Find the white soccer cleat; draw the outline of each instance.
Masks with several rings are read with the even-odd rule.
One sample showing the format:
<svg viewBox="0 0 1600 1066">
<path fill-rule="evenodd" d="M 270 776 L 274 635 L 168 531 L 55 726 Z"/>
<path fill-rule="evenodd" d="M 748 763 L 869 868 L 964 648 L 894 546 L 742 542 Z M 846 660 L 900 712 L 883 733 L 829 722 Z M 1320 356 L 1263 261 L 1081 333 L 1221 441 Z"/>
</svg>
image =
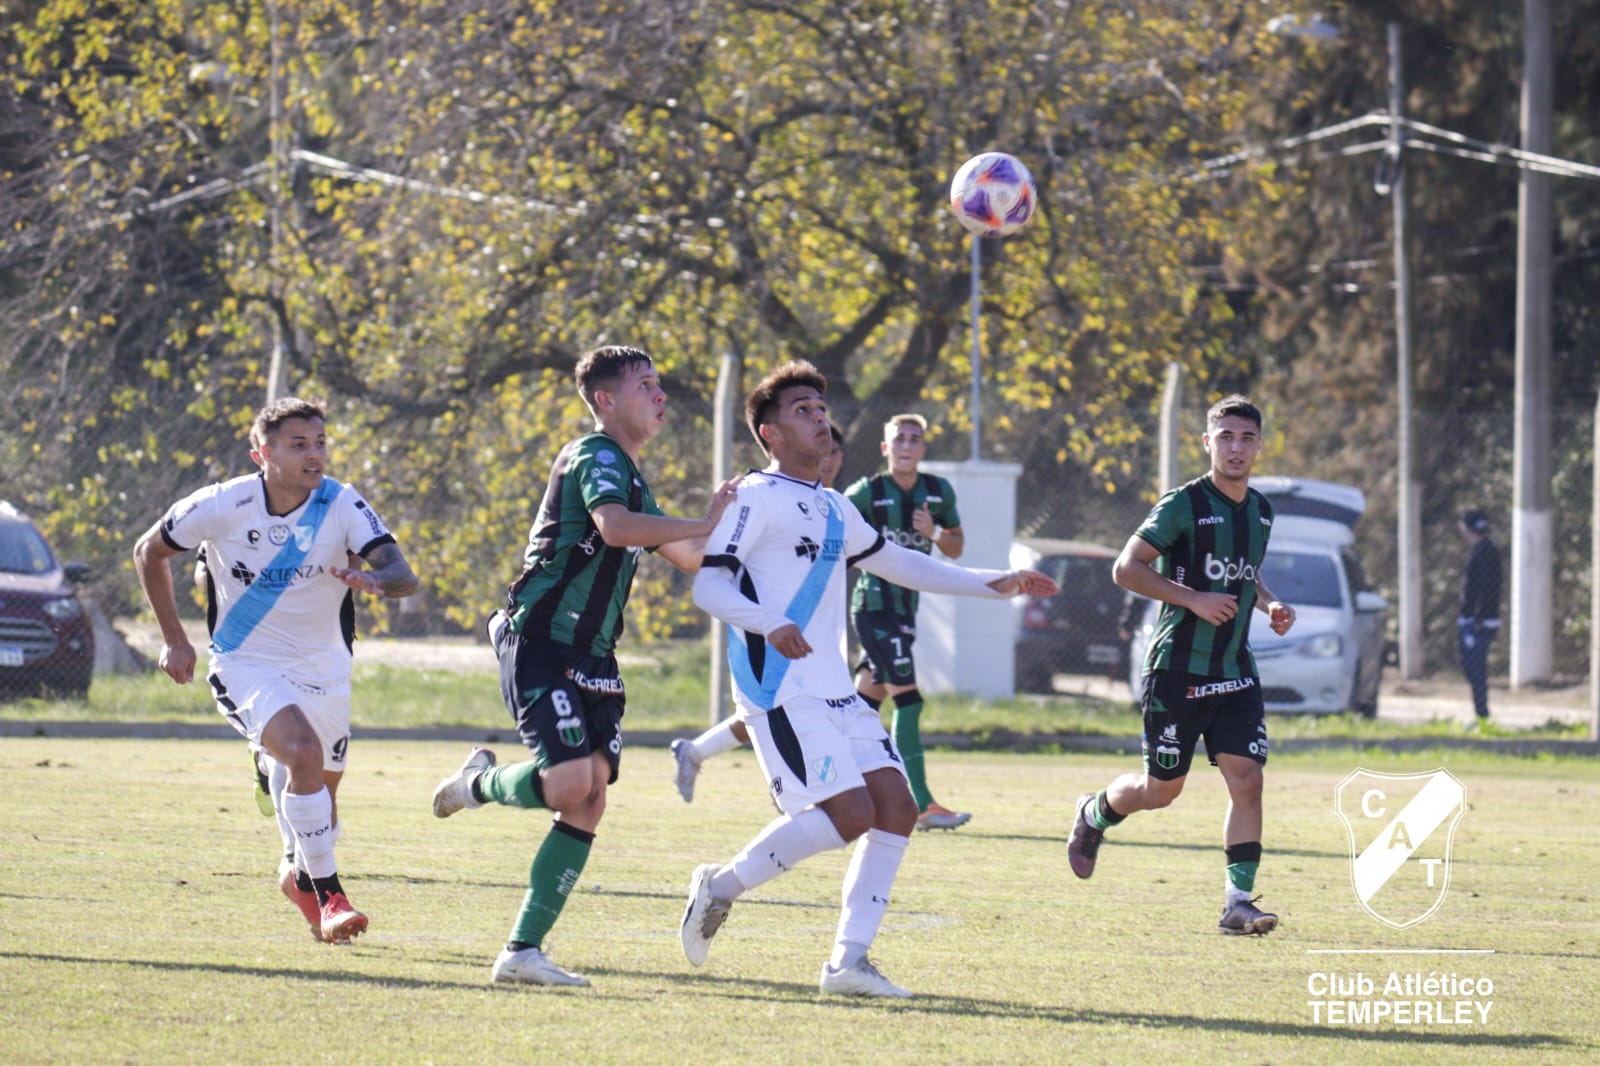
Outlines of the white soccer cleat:
<svg viewBox="0 0 1600 1066">
<path fill-rule="evenodd" d="M 484 804 L 472 794 L 472 783 L 478 775 L 496 764 L 496 757 L 490 749 L 474 748 L 457 772 L 441 781 L 433 793 L 432 808 L 435 817 L 444 819 L 461 810 L 479 808 Z"/>
<path fill-rule="evenodd" d="M 720 868 L 719 864 L 703 864 L 696 868 L 692 876 L 687 906 L 680 927 L 680 935 L 686 959 L 694 966 L 701 966 L 707 958 L 710 942 L 726 919 L 733 901 L 715 898 L 711 892 L 711 881 Z"/>
<path fill-rule="evenodd" d="M 912 998 L 912 992 L 895 984 L 880 973 L 864 955 L 852 966 L 836 970 L 828 963 L 823 964 L 818 987 L 824 992 L 845 995 L 893 998 Z"/>
<path fill-rule="evenodd" d="M 585 977 L 569 972 L 549 959 L 539 947 L 529 947 L 515 953 L 502 948 L 493 966 L 493 981 L 500 983 L 516 983 L 551 986 L 589 987 L 591 982 Z"/>
<path fill-rule="evenodd" d="M 674 782 L 684 802 L 688 803 L 692 802 L 696 780 L 701 768 L 701 761 L 695 753 L 692 741 L 680 738 L 672 741 L 670 748 L 675 761 L 675 773 Z"/>
</svg>

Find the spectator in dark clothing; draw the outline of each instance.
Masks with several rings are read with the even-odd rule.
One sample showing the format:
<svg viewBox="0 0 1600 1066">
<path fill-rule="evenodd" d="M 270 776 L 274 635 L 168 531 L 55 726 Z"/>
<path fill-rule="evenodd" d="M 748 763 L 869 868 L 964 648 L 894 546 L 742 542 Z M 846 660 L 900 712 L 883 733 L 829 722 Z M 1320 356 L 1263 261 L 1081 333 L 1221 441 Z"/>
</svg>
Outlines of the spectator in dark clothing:
<svg viewBox="0 0 1600 1066">
<path fill-rule="evenodd" d="M 1502 566 L 1498 549 L 1489 538 L 1489 523 L 1486 512 L 1472 508 L 1461 515 L 1459 529 L 1471 548 L 1462 576 L 1459 612 L 1457 622 L 1462 669 L 1470 685 L 1475 712 L 1479 720 L 1486 720 L 1489 714 L 1487 692 L 1487 661 L 1490 644 L 1501 627 L 1500 612 Z"/>
</svg>

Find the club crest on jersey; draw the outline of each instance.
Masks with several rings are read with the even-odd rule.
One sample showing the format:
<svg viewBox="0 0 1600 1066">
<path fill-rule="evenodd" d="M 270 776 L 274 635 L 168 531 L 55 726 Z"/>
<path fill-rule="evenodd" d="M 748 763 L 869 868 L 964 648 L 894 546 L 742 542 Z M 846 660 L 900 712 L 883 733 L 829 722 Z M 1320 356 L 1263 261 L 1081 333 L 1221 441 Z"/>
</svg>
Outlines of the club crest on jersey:
<svg viewBox="0 0 1600 1066">
<path fill-rule="evenodd" d="M 267 534 L 268 541 L 275 546 L 281 546 L 288 542 L 290 534 L 290 530 L 287 525 L 279 524 L 269 527 Z"/>
<path fill-rule="evenodd" d="M 1359 905 L 1377 920 L 1400 930 L 1416 924 L 1433 914 L 1443 902 L 1448 888 L 1453 834 L 1465 809 L 1465 786 L 1443 768 L 1428 772 L 1396 774 L 1356 769 L 1335 788 L 1335 812 L 1346 826 L 1351 858 L 1351 882 Z"/>
<path fill-rule="evenodd" d="M 833 759 L 830 755 L 813 764 L 812 769 L 819 784 L 830 784 L 838 778 L 838 769 Z"/>
<path fill-rule="evenodd" d="M 582 720 L 575 716 L 559 718 L 556 723 L 556 728 L 563 744 L 572 748 L 577 748 L 583 745 L 586 735 Z"/>
<path fill-rule="evenodd" d="M 303 552 L 309 551 L 311 547 L 315 533 L 315 529 L 307 526 L 296 526 L 293 531 L 297 549 Z"/>
<path fill-rule="evenodd" d="M 830 516 L 831 512 L 831 508 L 825 496 L 817 495 L 813 502 L 818 514 L 822 517 L 826 518 Z"/>
</svg>

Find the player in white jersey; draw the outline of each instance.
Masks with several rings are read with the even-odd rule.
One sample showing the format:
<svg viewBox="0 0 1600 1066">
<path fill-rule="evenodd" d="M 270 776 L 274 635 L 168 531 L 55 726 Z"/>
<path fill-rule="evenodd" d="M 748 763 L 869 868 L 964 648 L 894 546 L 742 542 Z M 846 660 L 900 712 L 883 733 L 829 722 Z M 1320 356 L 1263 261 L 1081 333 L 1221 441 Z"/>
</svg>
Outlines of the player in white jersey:
<svg viewBox="0 0 1600 1066">
<path fill-rule="evenodd" d="M 211 640 L 207 680 L 219 710 L 249 741 L 267 775 L 286 853 L 279 869 L 280 890 L 299 908 L 317 940 L 344 943 L 367 929 L 368 918 L 352 907 L 339 881 L 333 848 L 340 829 L 334 797 L 345 766 L 349 736 L 351 652 L 354 620 L 351 590 L 397 598 L 415 593 L 418 583 L 389 530 L 357 491 L 324 475 L 328 453 L 322 407 L 289 397 L 260 410 L 250 431 L 251 455 L 261 473 L 207 486 L 178 501 L 138 541 L 134 554 L 139 579 L 164 636 L 160 668 L 181 685 L 192 681 L 198 657 L 181 624 L 169 559 L 190 550 L 204 547 Z M 366 560 L 370 571 L 351 566 L 351 552 Z"/>
<path fill-rule="evenodd" d="M 1054 595 L 1056 583 L 1038 572 L 968 570 L 886 542 L 842 496 L 818 483 L 818 466 L 831 447 L 823 376 L 808 362 L 791 362 L 770 373 L 745 400 L 746 423 L 774 463 L 764 473 L 748 475 L 709 540 L 694 586 L 695 603 L 730 626 L 729 657 L 737 697 L 774 802 L 783 813 L 726 864 L 702 864 L 694 872 L 680 934 L 686 958 L 698 967 L 737 897 L 788 870 L 810 856 L 858 840 L 843 883 L 843 905 L 832 956 L 821 968 L 821 990 L 850 995 L 909 997 L 909 992 L 885 978 L 867 959 L 918 813 L 896 751 L 876 712 L 858 697 L 841 639 L 846 622 L 845 571 L 850 564 L 921 591 L 1003 598 L 1019 594 Z"/>
<path fill-rule="evenodd" d="M 681 738 L 671 741 L 670 750 L 674 758 L 674 782 L 684 802 L 692 802 L 696 780 L 705 760 L 750 743 L 750 738 L 742 717 L 736 713 L 692 738 Z M 831 489 L 843 462 L 843 437 L 837 427 L 830 426 L 832 449 L 819 468 L 818 481 L 823 488 Z M 845 654 L 848 659 L 848 647 L 843 644 Z M 841 640 L 846 641 L 846 635 L 841 632 Z"/>
</svg>

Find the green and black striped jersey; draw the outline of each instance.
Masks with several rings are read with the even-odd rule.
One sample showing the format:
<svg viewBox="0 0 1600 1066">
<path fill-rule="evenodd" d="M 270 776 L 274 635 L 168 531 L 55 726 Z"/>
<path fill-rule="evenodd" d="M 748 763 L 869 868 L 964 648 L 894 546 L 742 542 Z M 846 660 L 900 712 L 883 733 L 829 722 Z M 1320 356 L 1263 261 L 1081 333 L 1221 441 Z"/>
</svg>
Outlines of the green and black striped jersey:
<svg viewBox="0 0 1600 1066">
<path fill-rule="evenodd" d="M 603 504 L 619 503 L 631 511 L 661 516 L 662 512 L 628 453 L 610 437 L 597 431 L 566 444 L 558 454 L 526 548 L 523 573 L 507 592 L 511 627 L 529 640 L 553 640 L 594 656 L 611 655 L 624 628 L 623 615 L 641 549 L 609 547 L 593 522 L 591 511 Z"/>
<path fill-rule="evenodd" d="M 1135 533 L 1162 553 L 1156 568 L 1177 583 L 1199 591 L 1230 593 L 1237 597 L 1238 611 L 1234 618 L 1219 627 L 1211 625 L 1186 609 L 1163 603 L 1144 667 L 1145 674 L 1171 670 L 1207 677 L 1229 679 L 1258 676 L 1248 641 L 1249 622 L 1256 600 L 1255 583 L 1271 532 L 1273 509 L 1267 497 L 1250 488 L 1244 501 L 1236 504 L 1216 488 L 1209 476 L 1202 476 L 1163 496 Z"/>
<path fill-rule="evenodd" d="M 954 489 L 946 479 L 922 472 L 910 490 L 902 489 L 889 474 L 881 474 L 859 479 L 844 492 L 865 519 L 889 541 L 926 554 L 931 553 L 933 543 L 914 529 L 912 515 L 925 503 L 937 528 L 952 529 L 960 526 Z M 850 610 L 852 615 L 862 611 L 889 611 L 906 618 L 914 618 L 918 602 L 918 593 L 859 570 L 852 592 Z"/>
</svg>

